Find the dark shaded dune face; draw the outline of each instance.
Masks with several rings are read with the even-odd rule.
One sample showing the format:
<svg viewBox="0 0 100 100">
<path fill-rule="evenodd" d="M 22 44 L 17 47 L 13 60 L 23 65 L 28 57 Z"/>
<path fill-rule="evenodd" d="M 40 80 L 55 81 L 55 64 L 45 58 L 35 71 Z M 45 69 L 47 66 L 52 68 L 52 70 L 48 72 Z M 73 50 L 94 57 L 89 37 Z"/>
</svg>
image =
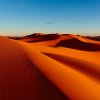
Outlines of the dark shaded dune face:
<svg viewBox="0 0 100 100">
<path fill-rule="evenodd" d="M 54 40 L 60 38 L 60 35 L 56 34 L 50 34 L 46 35 L 42 35 L 34 36 L 24 37 L 31 40 L 27 40 L 27 42 L 37 42 L 50 40 Z"/>
<path fill-rule="evenodd" d="M 28 38 L 36 37 L 44 35 L 43 33 L 34 33 L 29 35 L 23 36 L 26 37 L 30 37 Z"/>
<path fill-rule="evenodd" d="M 48 40 L 53 40 L 59 38 L 61 36 L 58 34 L 49 34 L 44 38 Z"/>
<path fill-rule="evenodd" d="M 33 42 L 37 42 L 44 41 L 44 37 L 38 37 L 36 38 L 28 38 L 23 41 L 31 43 Z"/>
<path fill-rule="evenodd" d="M 66 47 L 80 50 L 89 51 L 100 51 L 100 45 L 99 44 L 95 44 L 91 43 L 83 42 L 75 38 L 74 39 L 64 40 L 63 40 L 56 44 L 56 47 Z"/>
<path fill-rule="evenodd" d="M 44 74 L 38 70 L 36 66 L 32 63 L 30 58 L 28 56 L 24 50 L 20 45 L 13 41 L 8 39 L 0 38 L 0 100 L 68 100 L 68 98 L 55 86 L 44 76 Z"/>
<path fill-rule="evenodd" d="M 47 35 L 41 34 L 43 35 L 37 34 L 31 34 L 33 35 L 29 35 L 22 37 L 8 37 L 8 38 L 16 40 L 23 40 L 23 41 L 31 43 L 32 42 L 38 42 L 50 40 L 54 40 L 60 38 L 60 35 L 58 34 L 45 34 Z"/>
<path fill-rule="evenodd" d="M 87 36 L 86 38 L 97 41 L 100 41 L 100 36 L 93 37 Z"/>
<path fill-rule="evenodd" d="M 22 37 L 7 37 L 10 39 L 20 40 L 24 38 Z"/>
</svg>

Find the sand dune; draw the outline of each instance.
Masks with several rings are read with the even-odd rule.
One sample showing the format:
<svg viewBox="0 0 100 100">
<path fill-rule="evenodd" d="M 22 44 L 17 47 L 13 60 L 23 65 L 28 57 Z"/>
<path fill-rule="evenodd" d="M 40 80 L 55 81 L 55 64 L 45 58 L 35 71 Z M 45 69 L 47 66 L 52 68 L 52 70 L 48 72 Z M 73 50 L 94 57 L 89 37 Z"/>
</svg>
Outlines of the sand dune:
<svg viewBox="0 0 100 100">
<path fill-rule="evenodd" d="M 42 34 L 42 37 L 37 36 L 37 38 L 27 38 L 27 41 L 26 39 L 22 39 L 23 41 L 30 42 L 34 42 L 34 41 L 38 43 L 38 44 L 42 44 L 47 46 L 60 47 L 66 47 L 76 49 L 88 51 L 99 51 L 100 49 L 100 42 L 99 42 L 92 40 L 79 36 L 69 34 L 67 35 L 53 35 L 49 36 L 47 35 L 43 36 Z M 42 41 L 44 42 L 41 42 Z"/>
<path fill-rule="evenodd" d="M 99 83 L 100 79 L 99 81 L 100 76 L 100 68 L 99 67 L 100 65 L 95 64 L 90 62 L 85 61 L 80 59 L 74 58 L 68 56 L 64 56 L 56 54 L 48 53 L 43 53 L 46 55 L 56 60 L 65 65 L 68 65 L 72 68 L 76 70 L 80 70 L 79 71 L 84 73 L 88 75 L 89 76 L 90 76 L 98 80 Z M 94 66 L 98 66 L 98 68 L 96 67 Z"/>
<path fill-rule="evenodd" d="M 79 40 L 74 38 L 75 39 L 63 40 L 56 44 L 57 48 L 58 47 L 60 46 L 61 47 L 66 47 L 76 49 L 87 51 L 99 51 L 100 49 L 100 44 L 90 43 L 83 42 Z"/>
<path fill-rule="evenodd" d="M 37 33 L 33 33 L 35 34 L 28 35 L 21 38 L 19 37 L 20 40 L 27 42 L 37 42 L 50 40 L 54 40 L 59 38 L 61 36 L 58 34 L 45 34 Z M 15 38 L 16 40 L 16 37 Z"/>
<path fill-rule="evenodd" d="M 22 47 L 17 43 L 12 41 L 5 38 L 0 38 L 0 43 L 3 43 L 1 44 L 0 45 L 0 100 L 54 100 L 64 100 L 68 99 L 64 94 L 49 81 L 35 66 L 29 58 Z"/>
<path fill-rule="evenodd" d="M 41 34 L 33 34 L 23 37 L 17 37 L 19 38 L 14 37 L 9 39 L 10 38 L 4 37 L 0 37 L 0 49 L 0 100 L 53 100 L 100 100 L 100 60 L 99 62 L 100 57 L 98 56 L 100 53 L 100 42 L 88 39 L 84 37 L 70 34 L 66 35 L 54 34 L 49 35 Z"/>
<path fill-rule="evenodd" d="M 26 50 L 26 51 L 30 56 L 30 57 L 35 65 L 48 77 L 48 79 L 52 81 L 63 93 L 67 95 L 73 100 L 87 100 L 91 99 L 92 100 L 96 100 L 94 99 L 98 100 L 100 99 L 99 94 L 100 90 L 100 86 L 99 83 L 96 82 L 92 80 L 87 76 L 83 74 L 78 71 L 71 68 L 70 67 L 69 65 L 66 66 L 56 61 L 55 60 L 48 57 L 38 52 L 33 50 L 31 46 L 27 44 L 27 45 L 24 43 L 20 42 L 20 44 L 24 46 Z M 32 52 L 34 51 L 34 53 Z M 42 61 L 42 65 L 41 63 Z M 34 60 L 35 59 L 37 60 Z M 51 67 L 52 66 L 54 67 Z M 76 83 L 78 84 L 75 84 Z"/>
</svg>

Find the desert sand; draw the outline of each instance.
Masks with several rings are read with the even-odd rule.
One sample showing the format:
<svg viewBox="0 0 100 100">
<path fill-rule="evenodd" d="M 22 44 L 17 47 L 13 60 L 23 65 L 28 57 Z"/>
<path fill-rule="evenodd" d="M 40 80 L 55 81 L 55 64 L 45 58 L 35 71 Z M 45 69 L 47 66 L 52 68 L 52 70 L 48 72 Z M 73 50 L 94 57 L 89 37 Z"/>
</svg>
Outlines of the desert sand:
<svg viewBox="0 0 100 100">
<path fill-rule="evenodd" d="M 54 34 L 47 35 L 43 34 L 34 34 L 26 36 L 19 38 L 13 37 L 7 38 L 9 37 L 0 37 L 0 100 L 100 100 L 100 48 L 100 43 L 99 41 L 91 40 L 87 38 L 80 36 L 69 34 L 68 35 Z"/>
</svg>

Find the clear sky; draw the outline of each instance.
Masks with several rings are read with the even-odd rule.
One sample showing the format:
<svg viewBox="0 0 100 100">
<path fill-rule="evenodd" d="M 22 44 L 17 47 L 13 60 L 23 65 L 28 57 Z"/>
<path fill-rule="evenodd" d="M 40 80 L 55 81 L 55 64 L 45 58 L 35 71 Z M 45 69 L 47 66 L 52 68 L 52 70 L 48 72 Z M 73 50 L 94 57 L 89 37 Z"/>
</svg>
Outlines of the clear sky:
<svg viewBox="0 0 100 100">
<path fill-rule="evenodd" d="M 100 0 L 0 0 L 0 34 L 3 35 L 21 35 L 30 34 L 36 32 L 53 33 L 57 32 L 62 33 L 74 33 L 96 35 L 100 35 Z"/>
</svg>

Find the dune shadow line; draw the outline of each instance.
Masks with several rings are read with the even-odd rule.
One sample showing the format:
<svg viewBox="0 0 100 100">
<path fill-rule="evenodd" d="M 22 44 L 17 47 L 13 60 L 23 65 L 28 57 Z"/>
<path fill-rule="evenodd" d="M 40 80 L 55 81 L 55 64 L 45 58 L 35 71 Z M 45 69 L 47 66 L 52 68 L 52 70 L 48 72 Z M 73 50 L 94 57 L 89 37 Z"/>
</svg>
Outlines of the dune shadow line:
<svg viewBox="0 0 100 100">
<path fill-rule="evenodd" d="M 87 74 L 91 76 L 95 77 L 95 78 L 100 80 L 100 70 L 96 69 L 95 66 L 99 66 L 100 67 L 99 65 L 95 65 L 93 62 L 93 64 L 86 61 L 84 61 L 79 59 L 66 56 L 56 54 L 46 53 L 42 53 L 48 56 L 61 63 L 65 65 L 68 65 L 75 69 Z"/>
</svg>

